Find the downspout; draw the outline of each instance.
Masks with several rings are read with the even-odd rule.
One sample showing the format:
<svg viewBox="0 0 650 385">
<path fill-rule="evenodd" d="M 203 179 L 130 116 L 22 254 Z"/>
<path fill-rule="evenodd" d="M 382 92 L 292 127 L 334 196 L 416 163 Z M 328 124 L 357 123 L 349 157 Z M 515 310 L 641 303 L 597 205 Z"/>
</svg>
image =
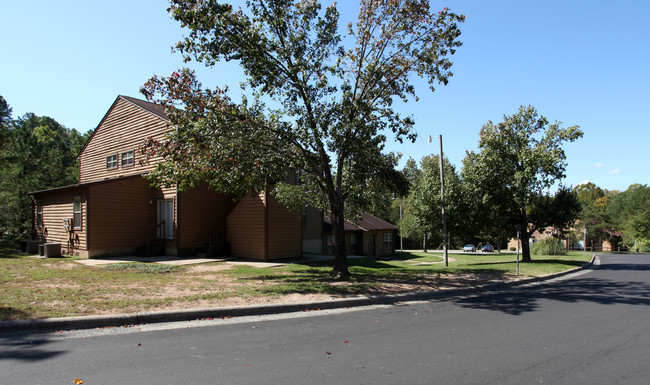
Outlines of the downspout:
<svg viewBox="0 0 650 385">
<path fill-rule="evenodd" d="M 269 206 L 268 185 L 265 185 L 264 196 L 264 251 L 263 260 L 269 260 Z"/>
<path fill-rule="evenodd" d="M 180 244 L 181 234 L 180 217 L 181 197 L 182 193 L 177 189 L 176 193 L 175 206 L 175 218 L 176 216 L 174 232 L 175 240 L 176 252 L 176 256 L 180 256 L 181 251 L 180 247 L 181 243 Z"/>
<path fill-rule="evenodd" d="M 91 225 L 90 217 L 90 188 L 87 186 L 85 190 L 86 209 L 85 212 L 82 208 L 82 224 L 83 222 L 83 217 L 85 214 L 86 226 L 82 229 L 85 233 L 85 248 L 88 258 L 90 258 L 91 242 L 91 233 L 90 229 Z M 81 245 L 81 244 L 77 246 L 81 249 Z"/>
</svg>

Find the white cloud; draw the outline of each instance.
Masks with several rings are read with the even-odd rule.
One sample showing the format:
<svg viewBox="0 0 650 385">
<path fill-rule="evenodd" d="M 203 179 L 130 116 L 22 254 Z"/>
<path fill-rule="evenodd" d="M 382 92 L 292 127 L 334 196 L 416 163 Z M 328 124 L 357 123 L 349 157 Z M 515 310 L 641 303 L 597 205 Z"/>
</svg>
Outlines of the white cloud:
<svg viewBox="0 0 650 385">
<path fill-rule="evenodd" d="M 599 169 L 599 168 L 603 167 L 603 164 L 599 162 L 598 162 L 594 164 L 595 168 Z"/>
<path fill-rule="evenodd" d="M 618 169 L 616 169 L 609 171 L 610 176 L 611 174 L 615 174 L 620 173 L 620 169 L 616 168 Z"/>
</svg>

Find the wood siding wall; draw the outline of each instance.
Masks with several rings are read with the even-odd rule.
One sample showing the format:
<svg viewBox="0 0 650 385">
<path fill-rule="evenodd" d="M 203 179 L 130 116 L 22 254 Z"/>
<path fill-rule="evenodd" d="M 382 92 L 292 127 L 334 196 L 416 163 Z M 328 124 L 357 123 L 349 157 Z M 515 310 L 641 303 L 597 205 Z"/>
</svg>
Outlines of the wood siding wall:
<svg viewBox="0 0 650 385">
<path fill-rule="evenodd" d="M 114 255 L 134 252 L 138 248 L 146 245 L 147 241 L 155 236 L 155 230 L 157 211 L 157 200 L 161 195 L 160 191 L 151 189 L 147 181 L 140 176 L 90 185 L 88 199 L 89 235 L 88 239 L 89 257 L 104 255 Z"/>
<path fill-rule="evenodd" d="M 268 252 L 267 259 L 275 259 L 291 257 L 298 257 L 302 255 L 302 212 L 291 212 L 276 199 L 272 194 L 267 194 L 268 218 Z"/>
<path fill-rule="evenodd" d="M 322 240 L 323 226 L 323 216 L 320 210 L 312 207 L 306 207 L 306 215 L 303 228 L 303 239 L 315 239 Z"/>
<path fill-rule="evenodd" d="M 363 233 L 363 255 L 380 258 L 394 255 L 395 251 L 396 232 L 391 230 L 377 230 L 375 231 L 368 231 Z M 392 233 L 392 248 L 384 249 L 384 233 Z M 375 253 L 372 256 L 372 245 L 369 243 L 372 242 L 372 235 L 374 235 L 374 249 Z"/>
<path fill-rule="evenodd" d="M 104 180 L 129 175 L 142 174 L 152 169 L 156 160 L 146 165 L 140 165 L 139 161 L 144 158 L 138 154 L 138 149 L 149 136 L 159 140 L 163 139 L 164 133 L 170 130 L 167 121 L 141 108 L 122 98 L 118 98 L 92 136 L 79 157 L 80 165 L 80 183 Z M 122 167 L 121 162 L 122 152 L 134 151 L 134 165 Z M 117 154 L 118 167 L 107 171 L 106 164 L 106 157 Z"/>
<path fill-rule="evenodd" d="M 87 206 L 86 195 L 84 189 L 80 188 L 52 191 L 35 194 L 34 199 L 42 204 L 43 223 L 42 227 L 36 229 L 38 237 L 46 242 L 60 243 L 62 248 L 62 252 L 82 256 L 86 256 L 87 246 L 87 239 L 86 235 L 87 225 L 86 218 Z M 68 250 L 68 242 L 69 236 L 64 227 L 64 220 L 73 218 L 73 196 L 82 196 L 82 224 L 80 230 L 74 230 L 74 234 L 75 244 L 73 250 Z M 36 205 L 34 208 L 34 225 L 36 225 Z"/>
<path fill-rule="evenodd" d="M 265 259 L 265 209 L 266 211 L 264 192 L 257 196 L 253 197 L 247 196 L 239 201 L 231 213 L 227 218 L 227 238 L 230 245 L 231 255 L 237 257 L 242 257 L 260 259 Z"/>
<path fill-rule="evenodd" d="M 207 186 L 201 186 L 186 192 L 180 192 L 178 195 L 179 204 L 178 219 L 178 227 L 181 231 L 180 236 L 179 249 L 191 249 L 199 248 L 205 245 L 211 232 L 220 226 L 225 228 L 227 215 L 232 211 L 235 204 L 231 196 L 216 193 L 208 189 Z"/>
</svg>

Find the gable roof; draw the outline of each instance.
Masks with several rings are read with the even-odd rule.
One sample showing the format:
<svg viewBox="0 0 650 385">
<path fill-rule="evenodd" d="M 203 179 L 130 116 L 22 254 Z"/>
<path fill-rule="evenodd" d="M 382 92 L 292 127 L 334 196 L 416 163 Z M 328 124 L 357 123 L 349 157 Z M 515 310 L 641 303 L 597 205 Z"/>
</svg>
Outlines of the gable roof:
<svg viewBox="0 0 650 385">
<path fill-rule="evenodd" d="M 120 95 L 117 99 L 122 98 L 141 108 L 154 114 L 165 120 L 169 120 L 162 106 L 154 103 L 134 98 L 126 96 Z"/>
<path fill-rule="evenodd" d="M 77 160 L 82 153 L 83 153 L 87 146 L 93 138 L 98 129 L 103 123 L 110 114 L 120 99 L 124 100 L 131 104 L 168 122 L 170 122 L 162 106 L 146 101 L 122 95 L 118 95 L 118 96 L 113 103 L 99 123 L 95 128 L 90 136 L 80 151 L 77 155 Z"/>
<path fill-rule="evenodd" d="M 346 219 L 344 223 L 344 231 L 367 231 L 390 230 L 398 230 L 398 227 L 374 216 L 366 212 L 362 212 L 360 217 L 351 221 Z M 331 231 L 331 217 L 328 215 L 324 215 L 324 221 L 326 225 L 325 231 Z"/>
</svg>

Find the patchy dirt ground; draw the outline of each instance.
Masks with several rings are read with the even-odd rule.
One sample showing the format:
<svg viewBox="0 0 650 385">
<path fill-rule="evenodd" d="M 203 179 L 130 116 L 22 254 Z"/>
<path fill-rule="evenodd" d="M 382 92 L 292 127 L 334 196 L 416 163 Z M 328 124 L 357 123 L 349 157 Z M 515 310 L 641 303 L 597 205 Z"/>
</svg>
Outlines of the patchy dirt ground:
<svg viewBox="0 0 650 385">
<path fill-rule="evenodd" d="M 515 280 L 515 276 L 499 274 L 452 274 L 426 273 L 414 275 L 388 274 L 371 280 L 360 278 L 343 281 L 335 281 L 305 272 L 287 272 L 271 270 L 267 275 L 248 276 L 237 273 L 232 264 L 218 263 L 191 265 L 169 274 L 138 274 L 133 272 L 111 271 L 103 267 L 87 267 L 73 261 L 59 261 L 39 264 L 7 265 L 0 275 L 4 287 L 0 295 L 0 320 L 70 316 L 75 315 L 98 315 L 211 307 L 224 307 L 290 303 L 311 303 L 345 298 L 431 291 L 476 286 L 492 282 Z"/>
<path fill-rule="evenodd" d="M 421 279 L 417 282 L 383 282 L 376 286 L 359 292 L 346 294 L 293 293 L 276 296 L 227 296 L 223 298 L 201 299 L 191 301 L 183 300 L 175 301 L 159 306 L 148 307 L 146 311 L 175 310 L 209 307 L 223 307 L 299 303 L 310 303 L 348 298 L 434 291 L 477 286 L 497 282 L 506 282 L 521 279 L 513 275 L 491 275 L 463 274 L 440 278 L 433 275 L 429 280 Z M 208 295 L 218 291 L 229 291 L 235 289 L 239 285 L 235 279 L 225 280 L 221 276 L 219 282 L 208 288 L 200 288 L 196 287 L 190 290 L 186 287 L 172 286 L 167 286 L 161 296 L 167 298 L 180 298 L 185 297 L 189 294 L 196 295 Z M 264 281 L 251 281 L 256 289 L 274 284 Z M 107 309 L 99 314 L 112 314 L 124 312 L 124 309 Z M 352 286 L 355 282 L 334 282 L 330 285 L 339 286 Z M 214 267 L 196 267 L 197 271 L 210 272 Z M 141 311 L 146 309 L 132 309 L 132 311 Z"/>
</svg>

